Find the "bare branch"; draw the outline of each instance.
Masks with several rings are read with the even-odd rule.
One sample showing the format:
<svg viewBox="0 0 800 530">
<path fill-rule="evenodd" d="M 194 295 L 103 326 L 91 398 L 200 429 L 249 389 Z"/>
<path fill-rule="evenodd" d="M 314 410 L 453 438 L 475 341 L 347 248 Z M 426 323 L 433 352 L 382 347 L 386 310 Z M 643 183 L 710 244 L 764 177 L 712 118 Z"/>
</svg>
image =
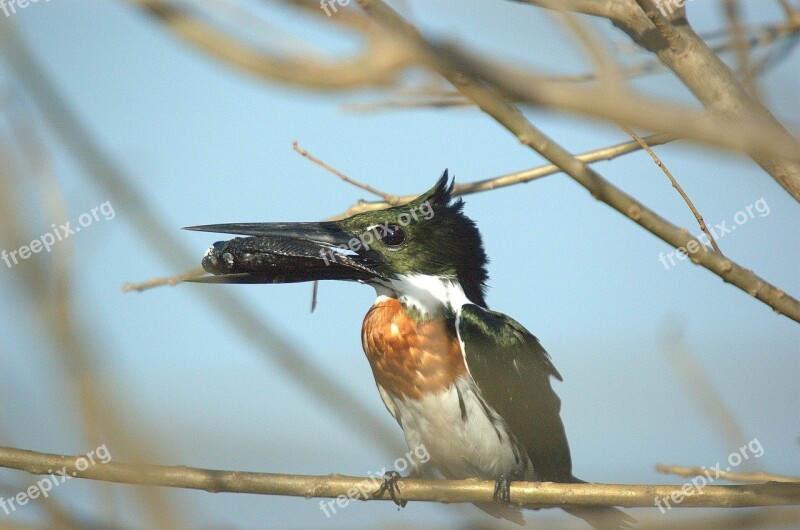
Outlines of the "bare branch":
<svg viewBox="0 0 800 530">
<path fill-rule="evenodd" d="M 470 72 L 483 69 L 475 65 L 468 56 L 462 56 L 457 63 L 450 60 L 424 39 L 416 28 L 405 21 L 393 10 L 380 0 L 357 0 L 363 8 L 390 31 L 405 38 L 409 45 L 416 47 L 419 53 L 427 56 L 431 65 L 459 90 L 474 101 L 485 112 L 491 116 L 517 137 L 521 143 L 531 148 L 559 167 L 589 191 L 595 198 L 604 202 L 675 248 L 684 248 L 692 240 L 702 251 L 691 253 L 691 261 L 699 264 L 773 308 L 777 312 L 800 323 L 800 302 L 756 275 L 751 271 L 716 253 L 710 252 L 686 230 L 674 225 L 605 179 L 531 124 L 517 108 L 510 104 L 496 91 L 477 81 L 457 66 L 467 64 Z M 495 85 L 504 83 L 496 76 L 491 76 Z"/>
<path fill-rule="evenodd" d="M 561 3 L 561 8 L 607 19 L 627 34 L 639 46 L 656 54 L 661 62 L 673 71 L 706 108 L 747 127 L 748 122 L 772 130 L 770 140 L 790 144 L 797 142 L 772 114 L 746 91 L 732 72 L 692 29 L 685 17 L 685 7 L 677 8 L 670 16 L 661 12 L 655 0 L 637 0 L 597 1 L 570 0 Z M 800 161 L 787 150 L 783 156 L 776 153 L 770 155 L 760 150 L 752 151 L 744 150 L 795 199 L 800 201 Z M 548 8 L 551 0 L 527 0 L 526 3 Z M 790 24 L 795 23 L 798 19 L 791 8 L 787 11 Z M 634 123 L 627 120 L 617 120 L 626 123 Z"/>
<path fill-rule="evenodd" d="M 633 29 L 626 30 L 637 43 L 656 54 L 662 62 L 670 68 L 708 109 L 735 121 L 749 121 L 766 126 L 772 130 L 769 140 L 797 142 L 773 115 L 747 92 L 730 69 L 705 43 L 693 30 L 685 17 L 675 23 L 661 12 L 654 0 L 635 0 L 665 40 L 661 44 Z M 752 158 L 792 196 L 800 202 L 800 162 L 794 157 L 775 157 L 751 152 Z"/>
<path fill-rule="evenodd" d="M 573 33 L 586 52 L 598 66 L 598 79 L 609 87 L 617 89 L 622 88 L 623 76 L 619 66 L 611 55 L 605 50 L 604 45 L 597 37 L 589 26 L 585 25 L 574 13 L 567 9 L 562 0 L 540 0 L 541 3 L 546 4 L 548 8 L 557 11 L 564 23 Z"/>
<path fill-rule="evenodd" d="M 796 9 L 790 4 L 789 0 L 778 0 L 778 2 L 782 7 L 787 18 L 790 22 L 797 20 L 800 16 L 800 10 Z"/>
<path fill-rule="evenodd" d="M 296 140 L 291 143 L 294 150 L 304 157 L 335 175 L 344 181 L 354 186 L 377 196 L 381 198 L 389 204 L 394 205 L 397 203 L 397 198 L 394 196 L 379 190 L 369 185 L 356 180 L 349 177 L 340 171 L 334 168 L 320 159 L 312 155 L 306 150 L 300 147 Z"/>
<path fill-rule="evenodd" d="M 417 94 L 417 96 L 428 96 L 417 100 L 389 100 L 384 102 L 362 103 L 351 103 L 343 105 L 344 109 L 366 112 L 384 109 L 431 107 L 437 108 L 460 107 L 474 104 L 456 92 L 440 90 L 432 93 Z M 800 13 L 786 22 L 750 26 L 742 29 L 746 30 L 745 41 L 748 51 L 771 44 L 777 41 L 800 33 Z M 666 71 L 667 67 L 656 58 L 648 57 L 636 63 L 619 67 L 621 74 L 625 79 Z M 598 80 L 596 73 L 579 73 L 555 75 L 541 74 L 541 79 L 548 82 L 569 83 L 584 83 Z M 707 41 L 724 36 L 725 40 L 709 46 L 714 53 L 722 53 L 736 49 L 737 41 L 719 30 L 701 35 Z M 765 68 L 753 66 L 751 71 L 762 73 Z M 400 91 L 406 90 L 401 86 Z"/>
<path fill-rule="evenodd" d="M 715 469 L 714 474 L 720 479 L 735 482 L 757 483 L 768 482 L 791 483 L 800 483 L 800 477 L 794 477 L 769 473 L 760 471 L 747 473 L 738 473 Z M 659 464 L 655 467 L 657 472 L 665 474 L 671 474 L 684 477 L 691 477 L 702 476 L 708 469 L 704 467 L 690 467 L 675 465 L 667 465 Z"/>
<path fill-rule="evenodd" d="M 55 469 L 64 469 L 67 476 L 110 482 L 203 490 L 214 493 L 225 492 L 304 497 L 334 497 L 369 498 L 379 490 L 382 477 L 356 477 L 340 475 L 314 476 L 215 470 L 181 466 L 168 466 L 114 462 L 100 463 L 78 469 L 75 462 L 82 457 L 56 455 L 0 446 L 0 467 L 20 470 L 39 475 L 48 475 Z M 586 484 L 538 482 L 511 482 L 510 493 L 515 503 L 530 507 L 606 506 L 637 507 L 654 507 L 654 498 L 682 497 L 683 501 L 671 507 L 739 507 L 800 505 L 800 483 L 772 483 L 753 485 L 708 486 L 685 493 L 683 486 L 659 485 Z M 494 481 L 402 479 L 399 483 L 400 497 L 405 500 L 457 503 L 493 502 L 495 486 Z M 389 493 L 383 492 L 375 500 L 391 500 Z"/>
<path fill-rule="evenodd" d="M 513 185 L 522 184 L 547 176 L 561 172 L 561 168 L 552 164 L 549 164 L 496 177 L 470 182 L 456 184 L 453 189 L 452 196 L 460 196 L 489 191 Z M 588 163 L 613 159 L 626 154 L 640 150 L 641 146 L 635 141 L 629 141 L 587 152 L 576 156 L 579 160 Z M 378 210 L 386 208 L 392 205 L 384 201 L 378 202 L 369 202 L 361 201 L 346 210 L 345 214 L 335 217 L 336 219 L 350 216 L 361 212 Z M 660 134 L 648 136 L 644 138 L 650 146 L 661 145 L 672 141 L 676 138 L 669 135 Z M 396 196 L 397 204 L 404 204 L 414 199 L 417 195 Z"/>
<path fill-rule="evenodd" d="M 576 87 L 548 81 L 539 76 L 505 65 L 495 58 L 489 59 L 478 57 L 452 45 L 438 45 L 427 43 L 428 50 L 440 65 L 446 65 L 452 70 L 489 84 L 508 100 L 522 102 L 643 128 L 648 130 L 671 134 L 687 139 L 741 152 L 754 156 L 781 156 L 793 160 L 800 160 L 800 142 L 781 133 L 776 126 L 763 118 L 743 112 L 740 117 L 727 117 L 714 113 L 703 112 L 679 105 L 669 104 L 625 90 L 608 90 L 603 87 Z M 718 133 L 722 130 L 726 131 L 725 136 Z"/>
<path fill-rule="evenodd" d="M 407 48 L 400 46 L 390 37 L 383 36 L 369 29 L 364 20 L 359 21 L 341 11 L 336 17 L 328 17 L 332 23 L 343 23 L 359 31 L 366 39 L 363 54 L 340 61 L 327 58 L 310 59 L 307 54 L 303 56 L 295 55 L 284 57 L 269 54 L 251 47 L 212 27 L 189 12 L 162 0 L 129 0 L 144 9 L 180 37 L 219 60 L 252 75 L 269 80 L 312 89 L 340 90 L 391 85 L 395 83 L 398 73 L 415 63 L 415 59 L 408 53 Z M 316 13 L 321 13 L 318 3 Z"/>
<path fill-rule="evenodd" d="M 594 16 L 611 20 L 619 20 L 625 17 L 625 2 L 621 2 L 616 0 L 560 0 L 559 5 L 560 9 Z M 553 0 L 519 0 L 520 2 L 547 8 L 552 8 Z"/>
<path fill-rule="evenodd" d="M 134 291 L 141 292 L 155 287 L 166 286 L 174 286 L 188 279 L 196 278 L 204 275 L 205 271 L 201 268 L 195 268 L 178 275 L 161 278 L 155 278 L 139 283 L 127 283 L 123 284 L 122 289 L 123 292 L 129 292 Z"/>
</svg>

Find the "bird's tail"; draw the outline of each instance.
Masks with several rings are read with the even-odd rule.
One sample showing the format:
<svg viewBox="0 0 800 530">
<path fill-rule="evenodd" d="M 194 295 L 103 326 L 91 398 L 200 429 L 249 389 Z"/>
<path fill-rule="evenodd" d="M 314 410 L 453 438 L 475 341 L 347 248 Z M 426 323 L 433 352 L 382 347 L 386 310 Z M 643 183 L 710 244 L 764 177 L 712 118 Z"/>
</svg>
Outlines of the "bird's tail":
<svg viewBox="0 0 800 530">
<path fill-rule="evenodd" d="M 635 518 L 618 508 L 601 506 L 597 507 L 587 506 L 580 507 L 574 506 L 562 508 L 568 513 L 583 520 L 596 530 L 628 529 L 633 527 L 638 523 Z M 492 503 L 475 503 L 477 507 L 496 518 L 509 520 L 521 526 L 525 526 L 525 519 L 519 507 L 509 504 L 496 502 Z M 587 482 L 570 475 L 560 481 L 568 483 L 585 483 Z"/>
<path fill-rule="evenodd" d="M 562 508 L 568 513 L 585 521 L 596 530 L 625 529 L 634 527 L 638 521 L 635 518 L 620 509 L 613 507 L 568 507 Z M 578 483 L 587 483 L 587 482 L 572 476 L 569 482 Z"/>
<path fill-rule="evenodd" d="M 596 530 L 627 529 L 631 528 L 637 523 L 636 519 L 619 509 L 612 507 L 571 507 L 563 509 L 568 513 L 583 520 Z M 496 518 L 508 520 L 522 526 L 526 524 L 525 518 L 520 509 L 512 505 L 496 503 L 476 503 L 475 506 Z"/>
<path fill-rule="evenodd" d="M 509 504 L 505 504 L 498 502 L 492 503 L 475 503 L 474 505 L 485 512 L 494 517 L 500 519 L 505 519 L 515 523 L 521 526 L 525 526 L 526 523 L 525 518 L 520 509 Z"/>
<path fill-rule="evenodd" d="M 563 509 L 568 513 L 585 521 L 593 528 L 597 530 L 626 529 L 634 527 L 637 522 L 637 520 L 625 512 L 615 507 L 570 507 Z"/>
</svg>

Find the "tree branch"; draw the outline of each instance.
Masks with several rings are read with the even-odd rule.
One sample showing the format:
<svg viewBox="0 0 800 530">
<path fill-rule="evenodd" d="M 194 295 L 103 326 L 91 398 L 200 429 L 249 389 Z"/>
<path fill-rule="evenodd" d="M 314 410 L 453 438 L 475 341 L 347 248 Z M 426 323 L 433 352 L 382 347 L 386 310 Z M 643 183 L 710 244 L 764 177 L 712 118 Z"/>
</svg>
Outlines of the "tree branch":
<svg viewBox="0 0 800 530">
<path fill-rule="evenodd" d="M 593 197 L 604 202 L 675 248 L 685 248 L 691 240 L 700 250 L 689 255 L 693 263 L 699 264 L 791 319 L 800 322 L 800 302 L 748 270 L 719 254 L 710 251 L 697 239 L 691 236 L 687 230 L 674 225 L 614 185 L 584 163 L 574 157 L 557 143 L 531 124 L 519 110 L 504 99 L 492 86 L 509 86 L 501 72 L 489 65 L 453 48 L 448 48 L 449 54 L 427 42 L 418 30 L 380 0 L 358 0 L 360 5 L 388 30 L 403 37 L 409 45 L 415 47 L 420 55 L 426 57 L 428 64 L 454 85 L 457 89 L 470 98 L 483 110 L 516 136 L 520 142 L 543 156 L 574 179 L 591 193 Z M 518 94 L 529 88 L 516 84 L 514 92 Z"/>
<path fill-rule="evenodd" d="M 529 182 L 547 176 L 562 172 L 561 168 L 553 164 L 547 164 L 541 166 L 491 178 L 470 182 L 458 183 L 453 187 L 452 196 L 454 197 L 478 193 Z M 641 145 L 635 141 L 629 141 L 590 151 L 577 155 L 576 158 L 586 163 L 591 163 L 599 161 L 610 160 L 641 149 Z M 392 205 L 384 201 L 359 201 L 358 203 L 348 208 L 345 213 L 334 218 L 337 219 L 347 217 L 358 213 L 383 209 Z M 651 146 L 661 145 L 676 140 L 673 136 L 662 134 L 649 135 L 643 139 Z M 395 196 L 397 204 L 405 204 L 419 195 L 406 195 L 404 196 Z"/>
<path fill-rule="evenodd" d="M 722 470 L 714 470 L 714 474 L 720 479 L 737 482 L 751 482 L 755 483 L 768 482 L 793 483 L 800 484 L 800 477 L 794 477 L 769 473 L 760 471 L 747 473 L 739 473 Z M 700 466 L 694 467 L 690 467 L 675 465 L 667 465 L 659 464 L 655 467 L 657 472 L 665 474 L 672 474 L 683 477 L 693 477 L 702 475 L 709 469 Z"/>
<path fill-rule="evenodd" d="M 685 16 L 685 8 L 681 7 L 669 15 L 661 12 L 655 0 L 637 0 L 597 1 L 570 0 L 559 3 L 559 8 L 607 19 L 624 32 L 640 47 L 657 55 L 660 61 L 672 71 L 707 109 L 738 123 L 754 123 L 772 130 L 771 140 L 790 143 L 796 140 L 770 112 L 747 92 L 730 69 L 706 44 L 693 30 Z M 800 202 L 800 162 L 795 158 L 770 155 L 760 152 L 749 151 L 751 157 L 791 195 Z M 551 0 L 528 0 L 524 2 L 546 8 L 552 8 Z M 790 16 L 790 22 L 796 21 Z"/>
<path fill-rule="evenodd" d="M 203 490 L 214 493 L 224 492 L 303 497 L 347 497 L 366 500 L 378 491 L 383 477 L 358 477 L 339 475 L 315 476 L 216 470 L 189 467 L 111 462 L 98 462 L 79 471 L 75 461 L 86 458 L 43 453 L 8 447 L 0 447 L 0 467 L 19 470 L 38 475 L 52 475 L 47 480 L 67 480 L 53 474 L 55 470 L 63 471 L 66 476 L 109 482 Z M 540 482 L 512 482 L 510 490 L 513 502 L 530 507 L 606 506 L 635 507 L 654 507 L 656 498 L 683 498 L 680 503 L 673 501 L 672 507 L 740 507 L 800 505 L 800 483 L 771 483 L 752 485 L 730 485 L 693 488 L 687 494 L 685 486 L 663 485 L 571 484 Z M 494 481 L 402 479 L 399 483 L 400 497 L 405 500 L 458 503 L 493 502 L 495 485 Z M 382 492 L 375 500 L 392 500 L 387 492 Z"/>
<path fill-rule="evenodd" d="M 660 12 L 654 0 L 635 0 L 665 40 L 661 42 L 637 31 L 628 31 L 629 36 L 638 44 L 656 54 L 663 63 L 672 70 L 706 108 L 731 119 L 771 125 L 774 141 L 797 141 L 770 112 L 747 92 L 730 69 L 706 44 L 694 31 L 686 18 L 681 18 L 674 21 Z M 800 202 L 800 163 L 795 159 L 783 159 L 756 154 L 751 157 L 792 196 Z"/>
<path fill-rule="evenodd" d="M 201 277 L 207 273 L 201 268 L 194 268 L 181 274 L 168 277 L 154 278 L 143 282 L 133 283 L 125 283 L 121 288 L 123 292 L 129 292 L 134 291 L 141 292 L 155 287 L 166 286 L 164 285 L 174 286 L 186 280 Z"/>
<path fill-rule="evenodd" d="M 147 11 L 179 37 L 226 64 L 257 77 L 305 88 L 333 90 L 342 90 L 393 85 L 397 80 L 398 73 L 413 64 L 415 60 L 404 47 L 398 46 L 391 37 L 382 36 L 362 20 L 355 19 L 342 10 L 333 17 L 322 17 L 326 20 L 356 29 L 366 40 L 363 52 L 355 57 L 339 61 L 321 57 L 312 60 L 306 56 L 294 55 L 283 57 L 256 49 L 216 29 L 187 11 L 161 0 L 129 0 L 134 4 Z M 315 13 L 320 16 L 324 14 L 317 3 Z M 305 8 L 303 2 L 289 2 Z"/>
</svg>

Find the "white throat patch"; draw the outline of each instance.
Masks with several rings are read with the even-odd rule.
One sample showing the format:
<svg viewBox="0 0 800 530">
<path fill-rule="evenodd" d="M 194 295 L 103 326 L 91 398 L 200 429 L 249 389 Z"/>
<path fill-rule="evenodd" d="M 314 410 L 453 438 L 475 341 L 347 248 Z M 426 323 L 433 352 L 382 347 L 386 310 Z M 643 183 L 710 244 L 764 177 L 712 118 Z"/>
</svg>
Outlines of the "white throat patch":
<svg viewBox="0 0 800 530">
<path fill-rule="evenodd" d="M 413 307 L 425 315 L 435 315 L 444 307 L 450 307 L 456 314 L 464 304 L 472 303 L 465 294 L 460 284 L 456 281 L 445 279 L 435 276 L 416 274 L 410 275 L 399 275 L 394 279 L 390 280 L 390 286 L 375 286 L 378 296 L 393 296 L 397 298 L 405 305 Z"/>
</svg>

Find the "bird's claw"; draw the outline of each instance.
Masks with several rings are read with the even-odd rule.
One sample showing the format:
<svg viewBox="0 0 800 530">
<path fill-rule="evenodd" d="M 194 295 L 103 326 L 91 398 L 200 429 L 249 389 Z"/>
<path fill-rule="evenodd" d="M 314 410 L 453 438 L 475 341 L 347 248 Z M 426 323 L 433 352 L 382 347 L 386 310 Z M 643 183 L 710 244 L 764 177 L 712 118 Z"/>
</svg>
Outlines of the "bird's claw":
<svg viewBox="0 0 800 530">
<path fill-rule="evenodd" d="M 382 496 L 386 492 L 388 491 L 390 497 L 398 507 L 406 507 L 407 501 L 399 499 L 398 496 L 400 492 L 397 481 L 403 477 L 396 471 L 389 471 L 384 474 L 382 483 L 380 487 L 372 496 L 374 498 Z"/>
<path fill-rule="evenodd" d="M 510 488 L 511 478 L 510 474 L 503 473 L 495 482 L 495 487 L 493 495 L 493 499 L 508 503 L 510 500 Z"/>
</svg>

